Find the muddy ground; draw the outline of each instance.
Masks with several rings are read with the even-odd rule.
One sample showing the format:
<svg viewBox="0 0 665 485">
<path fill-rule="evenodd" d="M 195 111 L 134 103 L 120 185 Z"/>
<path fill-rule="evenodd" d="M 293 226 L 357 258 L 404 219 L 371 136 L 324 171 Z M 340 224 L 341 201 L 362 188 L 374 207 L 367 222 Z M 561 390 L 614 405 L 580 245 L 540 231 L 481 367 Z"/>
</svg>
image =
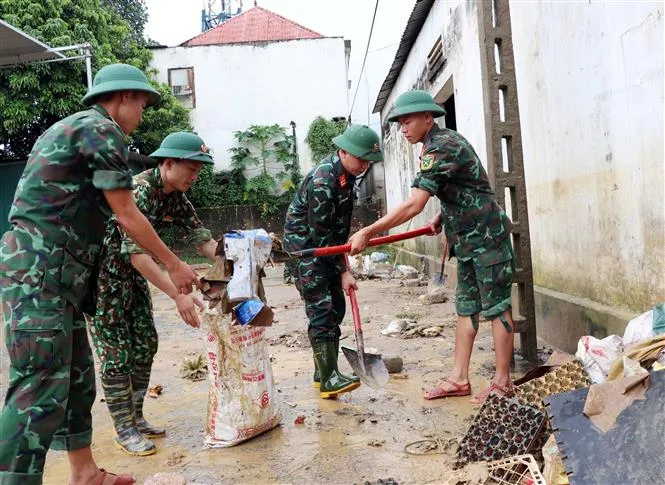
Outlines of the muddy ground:
<svg viewBox="0 0 665 485">
<path fill-rule="evenodd" d="M 465 397 L 426 402 L 422 397 L 423 391 L 444 377 L 452 364 L 454 337 L 454 306 L 452 302 L 424 306 L 417 298 L 427 288 L 400 286 L 400 280 L 361 280 L 358 293 L 366 346 L 376 348 L 385 355 L 400 355 L 404 362 L 404 371 L 392 377 L 385 388 L 377 390 L 364 386 L 335 400 L 321 400 L 310 382 L 313 369 L 311 350 L 307 341 L 304 310 L 294 286 L 282 283 L 282 265 L 267 269 L 266 292 L 277 321 L 267 331 L 276 386 L 281 397 L 283 418 L 281 426 L 238 446 L 221 449 L 203 449 L 208 380 L 193 382 L 179 377 L 182 360 L 203 351 L 204 331 L 187 327 L 179 318 L 174 304 L 160 292 L 153 291 L 155 318 L 161 339 L 150 385 L 161 384 L 164 392 L 156 399 L 147 398 L 146 413 L 149 420 L 168 429 L 167 436 L 156 441 L 158 452 L 150 457 L 130 457 L 114 446 L 112 425 L 99 383 L 97 400 L 93 408 L 94 423 L 93 450 L 99 465 L 109 470 L 134 473 L 140 483 L 157 472 L 173 472 L 184 476 L 189 484 L 301 484 L 308 483 L 360 484 L 391 478 L 400 484 L 457 483 L 453 469 L 456 444 L 462 438 L 476 410 Z M 474 391 L 481 391 L 493 374 L 493 359 L 490 326 L 484 324 L 477 338 L 474 349 L 471 382 Z M 443 336 L 404 339 L 380 335 L 380 330 L 397 317 L 414 318 L 421 324 L 444 325 Z M 68 462 L 64 453 L 51 451 L 47 459 L 45 481 L 49 485 L 67 484 Z M 352 315 L 348 312 L 342 327 L 343 343 L 354 345 Z M 429 441 L 415 448 L 421 455 L 406 453 L 405 446 L 421 440 Z M 341 369 L 350 372 L 349 364 L 340 356 Z M 300 414 L 305 416 L 305 424 L 297 425 L 293 422 Z"/>
</svg>

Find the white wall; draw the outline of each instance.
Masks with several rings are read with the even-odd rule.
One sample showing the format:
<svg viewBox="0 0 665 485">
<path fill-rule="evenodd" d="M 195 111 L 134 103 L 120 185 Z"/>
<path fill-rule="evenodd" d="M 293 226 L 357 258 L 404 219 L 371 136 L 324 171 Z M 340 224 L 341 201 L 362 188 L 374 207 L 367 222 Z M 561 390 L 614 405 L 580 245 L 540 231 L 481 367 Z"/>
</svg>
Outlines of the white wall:
<svg viewBox="0 0 665 485">
<path fill-rule="evenodd" d="M 397 97 L 404 92 L 415 88 L 422 89 L 422 77 L 427 65 L 427 56 L 437 38 L 442 35 L 444 54 L 448 63 L 431 87 L 425 88 L 440 102 L 445 101 L 454 90 L 457 130 L 471 142 L 485 165 L 486 150 L 478 26 L 475 3 L 462 0 L 435 2 L 387 101 L 381 113 L 384 122 Z M 409 196 L 411 182 L 418 171 L 421 143 L 411 147 L 400 132 L 398 123 L 390 123 L 387 135 L 384 140 L 386 204 L 389 211 Z M 409 249 L 435 256 L 439 250 L 427 237 L 405 243 Z M 422 214 L 411 222 L 411 229 L 419 227 L 439 211 L 439 200 L 433 197 Z M 406 230 L 407 224 L 393 231 Z M 441 117 L 437 122 L 444 127 L 444 121 Z"/>
<path fill-rule="evenodd" d="M 642 311 L 665 299 L 665 165 L 663 149 L 663 2 L 514 2 L 510 4 L 528 199 L 535 284 L 609 305 Z"/>
<path fill-rule="evenodd" d="M 276 123 L 287 128 L 287 133 L 291 133 L 290 122 L 295 120 L 300 163 L 304 174 L 312 165 L 310 150 L 305 141 L 309 125 L 319 115 L 329 119 L 335 116 L 346 116 L 348 112 L 344 38 L 324 38 L 271 43 L 260 45 L 240 44 L 213 46 L 177 47 L 153 50 L 154 56 L 152 66 L 159 70 L 157 80 L 168 83 L 168 68 L 194 67 L 196 98 L 196 107 L 192 111 L 192 123 L 195 130 L 214 151 L 216 166 L 222 170 L 230 166 L 229 148 L 236 145 L 233 132 L 246 130 L 252 124 L 266 125 Z"/>
</svg>

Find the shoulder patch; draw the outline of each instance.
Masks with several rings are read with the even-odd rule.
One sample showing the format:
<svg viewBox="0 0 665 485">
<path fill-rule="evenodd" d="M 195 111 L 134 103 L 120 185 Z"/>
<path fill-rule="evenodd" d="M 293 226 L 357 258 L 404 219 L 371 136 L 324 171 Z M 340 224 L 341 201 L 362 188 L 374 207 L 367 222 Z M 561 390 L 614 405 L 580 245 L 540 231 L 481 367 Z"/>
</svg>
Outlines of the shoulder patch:
<svg viewBox="0 0 665 485">
<path fill-rule="evenodd" d="M 422 171 L 426 171 L 430 170 L 433 166 L 434 165 L 435 157 L 433 154 L 425 154 L 421 157 L 420 164 L 420 170 Z"/>
</svg>

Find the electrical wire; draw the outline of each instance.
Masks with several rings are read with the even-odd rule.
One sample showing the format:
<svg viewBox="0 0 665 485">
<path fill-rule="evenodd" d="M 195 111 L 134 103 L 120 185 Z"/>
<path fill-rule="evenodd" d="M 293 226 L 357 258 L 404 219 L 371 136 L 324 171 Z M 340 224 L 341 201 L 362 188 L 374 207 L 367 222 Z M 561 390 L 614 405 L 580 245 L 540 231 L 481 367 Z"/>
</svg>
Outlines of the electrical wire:
<svg viewBox="0 0 665 485">
<path fill-rule="evenodd" d="M 376 0 L 375 7 L 372 20 L 368 39 L 365 53 L 358 81 L 356 84 L 356 88 L 350 110 L 347 119 L 347 125 L 349 124 L 355 103 L 363 73 L 364 71 L 367 57 L 372 36 L 375 20 L 378 8 L 379 0 Z"/>
</svg>

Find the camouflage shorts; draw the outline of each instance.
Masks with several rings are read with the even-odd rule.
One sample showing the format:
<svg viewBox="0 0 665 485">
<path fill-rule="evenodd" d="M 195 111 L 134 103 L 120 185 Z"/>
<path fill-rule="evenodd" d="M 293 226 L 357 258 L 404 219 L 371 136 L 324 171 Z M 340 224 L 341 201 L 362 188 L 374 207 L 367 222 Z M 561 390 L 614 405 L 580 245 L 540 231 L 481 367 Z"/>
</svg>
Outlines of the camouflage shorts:
<svg viewBox="0 0 665 485">
<path fill-rule="evenodd" d="M 346 308 L 345 298 L 341 283 L 341 276 L 320 265 L 309 258 L 298 262 L 295 284 L 305 304 L 305 310 L 309 321 L 308 328 L 309 339 L 313 343 L 339 340 L 341 332 L 339 327 L 344 317 Z"/>
<path fill-rule="evenodd" d="M 510 240 L 508 237 L 499 247 L 488 250 L 463 261 L 457 260 L 457 286 L 455 296 L 456 300 L 455 304 L 457 314 L 461 316 L 470 316 L 480 313 L 484 318 L 493 319 L 499 316 L 511 307 L 511 297 L 512 285 L 515 280 L 514 256 Z"/>
</svg>

